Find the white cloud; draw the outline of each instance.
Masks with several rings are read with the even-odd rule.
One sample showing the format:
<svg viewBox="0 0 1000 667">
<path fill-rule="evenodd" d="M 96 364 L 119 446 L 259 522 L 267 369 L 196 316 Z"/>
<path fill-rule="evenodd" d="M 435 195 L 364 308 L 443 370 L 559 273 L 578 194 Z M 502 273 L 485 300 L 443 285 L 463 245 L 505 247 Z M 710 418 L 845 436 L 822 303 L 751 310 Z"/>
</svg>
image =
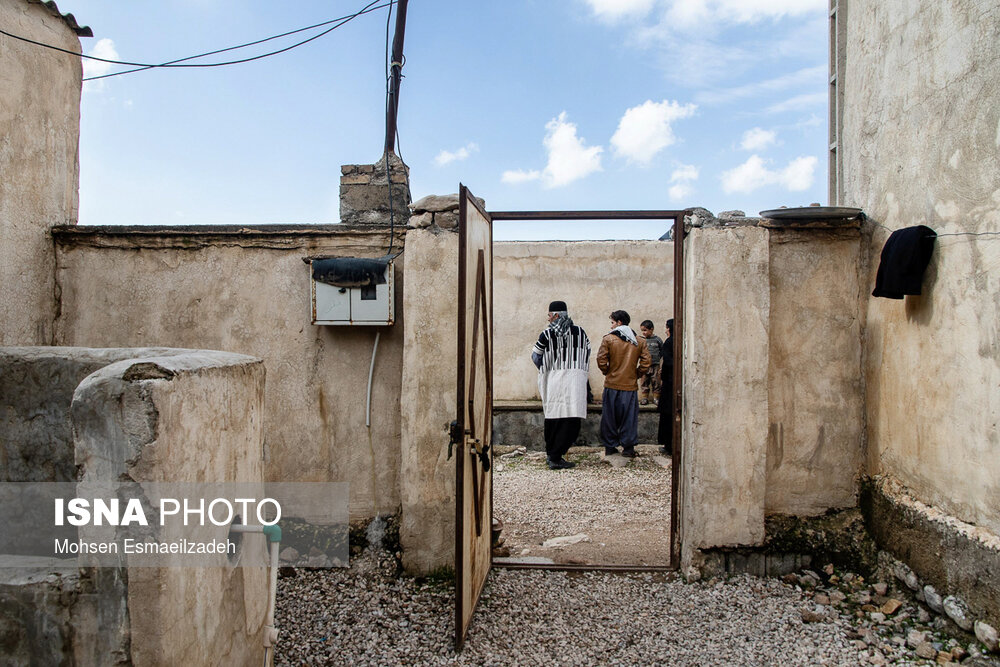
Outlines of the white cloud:
<svg viewBox="0 0 1000 667">
<path fill-rule="evenodd" d="M 504 172 L 501 178 L 502 182 L 514 184 L 541 179 L 546 188 L 552 188 L 564 186 L 601 169 L 600 156 L 604 149 L 600 146 L 586 147 L 584 139 L 577 136 L 577 126 L 567 120 L 567 115 L 565 111 L 546 124 L 546 135 L 542 142 L 548 153 L 548 161 L 544 170 L 540 172 L 536 170 L 513 170 Z"/>
<path fill-rule="evenodd" d="M 681 201 L 687 199 L 692 195 L 694 190 L 693 187 L 687 184 L 676 184 L 668 188 L 668 195 L 672 201 Z"/>
<path fill-rule="evenodd" d="M 718 104 L 765 95 L 773 95 L 778 92 L 791 88 L 807 86 L 824 87 L 828 70 L 826 65 L 805 68 L 780 76 L 726 89 L 701 92 L 696 96 L 699 102 L 707 104 Z"/>
<path fill-rule="evenodd" d="M 616 21 L 626 16 L 642 16 L 648 13 L 654 5 L 655 0 L 586 0 L 587 4 L 598 18 L 610 21 Z"/>
<path fill-rule="evenodd" d="M 502 182 L 510 184 L 517 184 L 540 179 L 542 175 L 540 171 L 536 170 L 509 170 L 504 172 L 501 177 Z"/>
<path fill-rule="evenodd" d="M 693 194 L 695 188 L 689 183 L 698 179 L 699 175 L 699 169 L 693 165 L 687 165 L 681 164 L 672 172 L 670 180 L 671 185 L 668 189 L 668 194 L 671 199 L 675 201 L 687 199 Z"/>
<path fill-rule="evenodd" d="M 455 161 L 461 161 L 467 159 L 472 153 L 476 152 L 480 149 L 477 144 L 472 141 L 455 151 L 441 150 L 438 155 L 433 159 L 437 166 L 443 166 Z"/>
<path fill-rule="evenodd" d="M 802 191 L 808 189 L 812 184 L 817 163 L 817 158 L 811 156 L 795 158 L 784 169 L 776 170 L 769 169 L 766 162 L 755 153 L 742 164 L 722 174 L 723 190 L 728 194 L 736 192 L 749 193 L 764 186 L 777 185 L 791 191 Z"/>
<path fill-rule="evenodd" d="M 751 24 L 767 19 L 776 19 L 788 16 L 796 16 L 826 9 L 828 0 L 671 0 L 666 16 L 668 22 L 681 28 L 691 28 L 709 23 L 732 22 L 746 24 Z"/>
<path fill-rule="evenodd" d="M 693 115 L 696 108 L 693 104 L 681 105 L 675 101 L 665 101 L 658 103 L 648 100 L 644 103 L 626 110 L 620 121 L 617 129 L 610 141 L 617 155 L 642 164 L 649 164 L 653 157 L 662 149 L 675 143 L 676 139 L 671 125 L 673 121 Z"/>
<path fill-rule="evenodd" d="M 118 60 L 120 59 L 112 40 L 108 38 L 101 38 L 94 46 L 88 55 L 99 58 L 111 60 Z M 83 77 L 86 78 L 96 76 L 101 76 L 109 73 L 113 66 L 112 64 L 86 58 L 83 58 Z M 86 91 L 95 91 L 103 88 L 103 81 L 90 81 L 84 83 L 83 89 Z"/>
<path fill-rule="evenodd" d="M 778 113 L 792 111 L 800 111 L 828 104 L 829 98 L 828 93 L 824 92 L 798 95 L 770 106 L 765 110 L 769 113 Z"/>
<path fill-rule="evenodd" d="M 674 183 L 697 180 L 699 176 L 699 169 L 695 166 L 682 164 L 671 173 L 670 183 Z"/>
<path fill-rule="evenodd" d="M 765 130 L 759 127 L 755 127 L 744 132 L 740 146 L 743 150 L 752 151 L 757 151 L 762 150 L 768 146 L 776 143 L 776 132 L 769 130 Z"/>
</svg>

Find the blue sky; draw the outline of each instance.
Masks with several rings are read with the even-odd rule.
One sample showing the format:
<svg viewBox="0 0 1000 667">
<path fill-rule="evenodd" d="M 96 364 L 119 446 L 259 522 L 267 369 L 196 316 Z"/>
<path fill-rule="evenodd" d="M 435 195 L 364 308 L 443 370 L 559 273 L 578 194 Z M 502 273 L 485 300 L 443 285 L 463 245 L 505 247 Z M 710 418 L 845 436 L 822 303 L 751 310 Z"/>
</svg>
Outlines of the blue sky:
<svg viewBox="0 0 1000 667">
<path fill-rule="evenodd" d="M 827 202 L 827 0 L 506 0 L 499 2 L 410 0 L 399 116 L 400 153 L 410 167 L 413 198 L 454 192 L 463 181 L 494 210 L 669 209 L 703 206 L 715 212 L 739 208 L 753 215 L 764 209 Z M 203 224 L 321 223 L 338 221 L 339 165 L 378 161 L 384 142 L 386 10 L 381 8 L 297 49 L 255 62 L 219 68 L 152 70 L 85 83 L 81 116 L 81 224 Z M 254 40 L 353 13 L 365 5 L 362 1 L 231 2 L 223 0 L 160 0 L 151 3 L 110 0 L 59 0 L 59 7 L 93 29 L 96 37 L 81 39 L 85 53 L 138 62 L 162 62 Z M 497 223 L 495 238 L 656 238 L 666 230 L 662 222 L 618 224 L 576 222 L 538 225 Z M 235 53 L 252 55 L 297 41 L 297 36 Z M 120 69 L 86 63 L 87 75 Z"/>
</svg>

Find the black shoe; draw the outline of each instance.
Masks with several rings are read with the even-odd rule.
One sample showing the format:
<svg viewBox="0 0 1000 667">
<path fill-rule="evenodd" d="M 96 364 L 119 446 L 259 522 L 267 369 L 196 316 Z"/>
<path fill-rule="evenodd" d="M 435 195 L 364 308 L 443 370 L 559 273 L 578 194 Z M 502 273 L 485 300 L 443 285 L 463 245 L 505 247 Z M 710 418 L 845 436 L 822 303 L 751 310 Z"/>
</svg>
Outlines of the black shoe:
<svg viewBox="0 0 1000 667">
<path fill-rule="evenodd" d="M 669 450 L 666 446 L 662 446 L 658 449 L 660 449 L 660 453 L 665 456 L 672 456 L 672 450 Z"/>
<path fill-rule="evenodd" d="M 618 453 L 618 452 L 617 448 L 611 447 L 605 447 L 604 450 L 605 456 L 608 456 L 613 455 Z"/>
<path fill-rule="evenodd" d="M 560 458 L 559 460 L 547 459 L 547 465 L 550 470 L 568 469 L 575 467 L 576 464 L 565 460 Z"/>
<path fill-rule="evenodd" d="M 558 462 L 561 468 L 566 469 L 570 469 L 575 467 L 576 463 L 563 459 Z"/>
<path fill-rule="evenodd" d="M 622 456 L 629 458 L 636 458 L 637 454 L 634 448 L 626 448 L 628 449 L 623 449 Z"/>
</svg>

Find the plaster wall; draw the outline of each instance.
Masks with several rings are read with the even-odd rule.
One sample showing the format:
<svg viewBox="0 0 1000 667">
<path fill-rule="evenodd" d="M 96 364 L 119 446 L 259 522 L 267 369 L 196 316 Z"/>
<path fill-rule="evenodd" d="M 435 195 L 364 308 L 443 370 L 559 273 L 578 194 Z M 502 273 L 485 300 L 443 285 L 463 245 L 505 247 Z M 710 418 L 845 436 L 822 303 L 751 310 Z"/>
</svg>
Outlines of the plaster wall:
<svg viewBox="0 0 1000 667">
<path fill-rule="evenodd" d="M 455 325 L 458 278 L 458 234 L 435 228 L 410 230 L 407 235 L 407 254 L 409 258 L 408 288 L 403 298 L 404 332 L 401 415 L 402 419 L 401 474 L 402 513 L 400 531 L 404 567 L 411 572 L 427 572 L 454 565 L 456 464 L 454 458 L 449 459 L 447 426 L 456 416 L 457 388 L 457 339 Z M 495 309 L 494 320 L 500 321 Z"/>
<path fill-rule="evenodd" d="M 758 545 L 764 540 L 764 522 L 768 420 L 769 309 L 770 303 L 768 231 L 760 227 L 692 228 L 685 244 L 685 319 L 683 325 L 684 418 L 680 487 L 680 523 L 683 564 L 697 564 L 697 549 L 731 545 Z"/>
<path fill-rule="evenodd" d="M 863 395 L 861 376 L 861 303 L 859 265 L 861 245 L 859 230 L 773 229 L 769 231 L 770 284 L 767 394 L 769 421 L 767 460 L 766 512 L 804 516 L 821 514 L 832 508 L 845 508 L 857 505 L 858 481 L 862 461 Z"/>
<path fill-rule="evenodd" d="M 850 0 L 847 35 L 846 71 L 841 80 L 845 98 L 841 149 L 847 205 L 862 207 L 874 225 L 866 251 L 871 261 L 863 290 L 871 292 L 882 246 L 891 230 L 924 223 L 941 234 L 992 232 L 992 236 L 939 236 L 925 277 L 922 294 L 899 301 L 872 297 L 867 304 L 865 347 L 867 472 L 892 474 L 919 499 L 967 522 L 1000 534 L 1000 430 L 1000 251 L 1000 110 L 1000 4 L 969 0 L 941 3 L 918 3 L 899 0 Z"/>
<path fill-rule="evenodd" d="M 402 363 L 401 295 L 404 254 L 395 262 L 396 325 L 381 328 L 374 371 L 370 433 L 365 424 L 368 375 L 377 330 L 373 327 L 313 326 L 310 322 L 309 268 L 301 259 L 307 256 L 377 256 L 383 254 L 388 241 L 386 230 L 316 227 L 106 229 L 73 227 L 56 230 L 61 315 L 55 326 L 59 344 L 87 346 L 157 345 L 222 350 L 247 354 L 263 359 L 269 376 L 265 391 L 264 472 L 268 481 L 345 481 L 350 483 L 350 515 L 353 520 L 397 511 L 399 506 L 399 404 Z"/>
<path fill-rule="evenodd" d="M 673 315 L 673 243 L 658 241 L 550 241 L 546 242 L 495 242 L 494 247 L 494 315 L 495 319 L 494 394 L 497 400 L 538 400 L 537 373 L 530 359 L 531 348 L 545 325 L 548 305 L 553 300 L 566 300 L 571 318 L 587 332 L 593 348 L 590 381 L 595 397 L 600 399 L 604 379 L 594 361 L 602 336 L 610 331 L 609 313 L 621 308 L 631 315 L 631 327 L 638 332 L 639 324 L 647 318 L 653 321 L 655 334 L 665 339 L 665 321 Z"/>
<path fill-rule="evenodd" d="M 0 345 L 51 344 L 53 311 L 53 253 L 51 240 L 45 232 L 54 225 L 75 223 L 78 211 L 78 150 L 82 69 L 79 59 L 0 35 L 0 196 L 0 294 Z M 46 7 L 21 0 L 0 0 L 0 24 L 9 32 L 79 53 L 81 42 L 62 18 L 53 15 Z"/>
<path fill-rule="evenodd" d="M 136 482 L 261 482 L 264 402 L 264 366 L 259 360 L 243 355 L 193 350 L 171 356 L 145 356 L 137 349 L 135 358 L 114 363 L 88 376 L 75 391 L 72 407 L 75 452 L 82 483 L 132 480 Z M 112 634 L 127 623 L 129 631 L 128 650 L 132 665 L 197 664 L 209 655 L 224 664 L 251 664 L 263 661 L 263 634 L 268 595 L 266 569 L 246 567 L 130 567 L 127 578 L 107 583 L 106 596 L 86 610 L 86 602 L 78 612 L 82 652 L 95 636 Z M 124 592 L 128 611 L 118 619 L 120 625 L 87 628 L 88 622 L 118 606 L 117 596 Z"/>
</svg>

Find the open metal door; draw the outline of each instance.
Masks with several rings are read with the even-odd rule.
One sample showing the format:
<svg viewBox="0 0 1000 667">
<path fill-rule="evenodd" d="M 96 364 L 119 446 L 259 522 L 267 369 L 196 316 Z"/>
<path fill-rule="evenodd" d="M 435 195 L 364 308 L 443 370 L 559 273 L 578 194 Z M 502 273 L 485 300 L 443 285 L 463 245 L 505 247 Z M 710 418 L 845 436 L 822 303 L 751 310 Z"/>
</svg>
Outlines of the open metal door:
<svg viewBox="0 0 1000 667">
<path fill-rule="evenodd" d="M 460 650 L 491 566 L 492 498 L 492 351 L 493 347 L 492 270 L 492 219 L 464 185 L 460 185 L 458 300 L 458 357 L 456 421 L 453 425 L 453 440 L 457 445 L 455 574 L 456 580 L 456 650 Z"/>
</svg>

